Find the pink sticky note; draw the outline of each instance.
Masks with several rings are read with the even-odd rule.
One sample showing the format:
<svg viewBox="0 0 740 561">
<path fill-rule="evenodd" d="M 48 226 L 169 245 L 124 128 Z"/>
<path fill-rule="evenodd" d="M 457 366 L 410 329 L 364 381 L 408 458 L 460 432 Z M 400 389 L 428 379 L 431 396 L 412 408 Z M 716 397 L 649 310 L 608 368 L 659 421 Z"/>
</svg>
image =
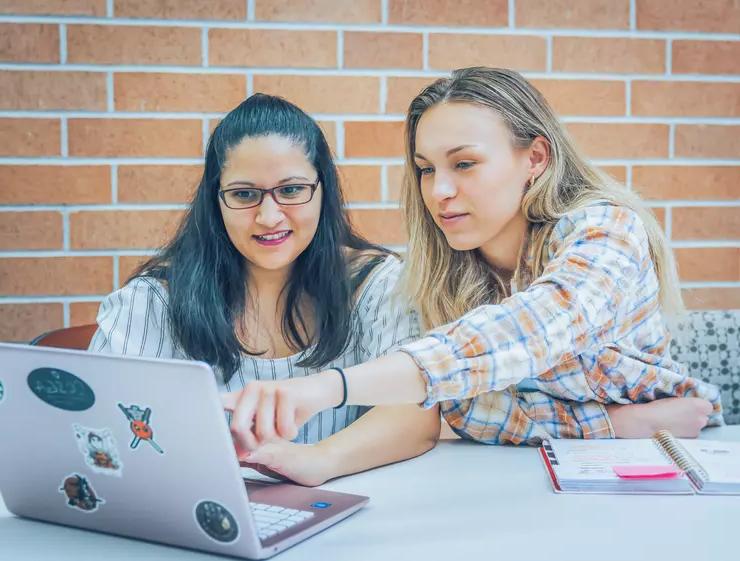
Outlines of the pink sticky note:
<svg viewBox="0 0 740 561">
<path fill-rule="evenodd" d="M 667 479 L 677 477 L 683 473 L 680 469 L 670 466 L 655 466 L 647 465 L 631 466 L 624 465 L 620 466 L 611 466 L 618 477 L 628 479 Z"/>
</svg>

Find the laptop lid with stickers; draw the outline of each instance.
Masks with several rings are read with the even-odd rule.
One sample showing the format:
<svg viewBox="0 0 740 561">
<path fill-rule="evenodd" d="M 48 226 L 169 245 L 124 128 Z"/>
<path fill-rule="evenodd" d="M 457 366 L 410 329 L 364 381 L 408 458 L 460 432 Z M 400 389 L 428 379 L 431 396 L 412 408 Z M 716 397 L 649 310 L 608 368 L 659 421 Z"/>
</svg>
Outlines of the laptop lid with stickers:
<svg viewBox="0 0 740 561">
<path fill-rule="evenodd" d="M 324 529 L 362 507 L 368 498 L 283 484 L 254 486 L 249 490 L 254 504 L 250 505 L 211 367 L 199 362 L 122 357 L 0 343 L 0 424 L 14 429 L 0 432 L 0 490 L 7 508 L 16 515 L 83 528 L 245 558 L 265 558 Z"/>
</svg>

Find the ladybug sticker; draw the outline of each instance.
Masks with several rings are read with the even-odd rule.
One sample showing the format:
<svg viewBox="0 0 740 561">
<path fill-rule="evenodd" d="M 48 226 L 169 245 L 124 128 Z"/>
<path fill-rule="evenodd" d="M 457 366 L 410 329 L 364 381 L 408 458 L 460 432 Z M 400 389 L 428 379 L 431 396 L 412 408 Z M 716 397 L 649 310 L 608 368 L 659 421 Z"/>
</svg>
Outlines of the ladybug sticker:
<svg viewBox="0 0 740 561">
<path fill-rule="evenodd" d="M 136 449 L 139 445 L 141 441 L 146 441 L 160 454 L 164 453 L 163 449 L 155 442 L 154 438 L 153 430 L 149 423 L 152 411 L 149 407 L 143 409 L 137 405 L 126 406 L 119 402 L 118 406 L 130 422 L 129 426 L 134 436 L 130 444 L 130 449 Z"/>
<path fill-rule="evenodd" d="M 62 483 L 59 492 L 64 494 L 67 498 L 67 507 L 87 513 L 91 513 L 97 510 L 99 505 L 105 503 L 104 499 L 98 497 L 92 486 L 83 475 L 73 473 L 65 477 Z"/>
</svg>

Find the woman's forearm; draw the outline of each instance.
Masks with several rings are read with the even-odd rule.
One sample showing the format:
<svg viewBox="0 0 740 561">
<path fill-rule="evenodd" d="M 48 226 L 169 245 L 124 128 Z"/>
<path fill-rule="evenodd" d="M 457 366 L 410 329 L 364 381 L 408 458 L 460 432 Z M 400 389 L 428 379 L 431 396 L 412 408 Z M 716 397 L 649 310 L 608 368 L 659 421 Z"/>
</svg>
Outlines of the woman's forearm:
<svg viewBox="0 0 740 561">
<path fill-rule="evenodd" d="M 407 353 L 395 352 L 388 355 L 344 369 L 347 382 L 347 404 L 362 405 L 383 405 L 416 404 L 422 403 L 426 398 L 427 394 L 424 380 L 418 367 L 414 361 Z M 318 375 L 326 377 L 327 382 L 325 387 L 327 394 L 321 409 L 338 405 L 342 398 L 341 381 L 335 371 L 326 371 Z"/>
<path fill-rule="evenodd" d="M 422 454 L 433 448 L 439 438 L 440 424 L 438 406 L 428 409 L 422 409 L 416 405 L 376 406 L 345 429 L 316 444 L 327 464 L 326 480 L 341 476 L 408 459 Z"/>
</svg>

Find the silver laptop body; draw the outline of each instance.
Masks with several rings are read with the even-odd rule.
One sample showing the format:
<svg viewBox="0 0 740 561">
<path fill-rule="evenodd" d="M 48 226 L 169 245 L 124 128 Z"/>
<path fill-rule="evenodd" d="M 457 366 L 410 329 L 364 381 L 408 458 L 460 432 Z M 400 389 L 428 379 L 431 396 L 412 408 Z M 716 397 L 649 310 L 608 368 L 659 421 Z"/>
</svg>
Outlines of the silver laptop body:
<svg viewBox="0 0 740 561">
<path fill-rule="evenodd" d="M 369 498 L 285 484 L 244 483 L 211 367 L 199 362 L 124 357 L 0 343 L 0 433 L 0 492 L 9 511 L 19 516 L 226 555 L 256 559 L 269 557 L 315 534 L 362 508 Z"/>
</svg>

